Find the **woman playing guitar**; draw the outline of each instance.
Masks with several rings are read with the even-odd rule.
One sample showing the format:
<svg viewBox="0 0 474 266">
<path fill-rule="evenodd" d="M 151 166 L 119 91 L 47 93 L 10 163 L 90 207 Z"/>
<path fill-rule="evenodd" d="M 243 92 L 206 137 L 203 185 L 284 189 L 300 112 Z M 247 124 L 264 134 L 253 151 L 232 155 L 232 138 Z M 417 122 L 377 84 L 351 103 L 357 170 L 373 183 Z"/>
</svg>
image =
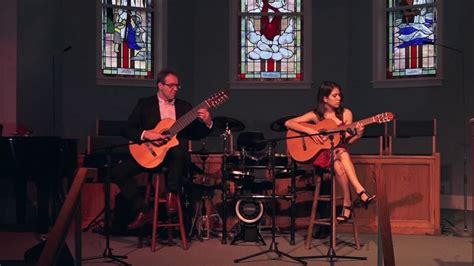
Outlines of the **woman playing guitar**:
<svg viewBox="0 0 474 266">
<path fill-rule="evenodd" d="M 290 130 L 304 133 L 309 135 L 318 133 L 318 129 L 314 125 L 330 122 L 329 124 L 336 124 L 337 127 L 352 124 L 353 120 L 352 112 L 348 109 L 342 106 L 343 96 L 341 87 L 335 82 L 323 81 L 319 87 L 317 99 L 317 104 L 315 109 L 300 116 L 286 121 L 285 126 Z M 367 192 L 364 187 L 360 184 L 348 151 L 346 144 L 352 144 L 362 136 L 365 126 L 361 123 L 357 123 L 355 129 L 355 134 L 346 133 L 339 142 L 335 148 L 334 153 L 334 170 L 336 174 L 336 179 L 342 189 L 344 198 L 342 214 L 337 217 L 337 221 L 341 223 L 345 222 L 350 218 L 352 211 L 352 204 L 350 200 L 350 192 L 349 183 L 352 185 L 362 203 L 367 208 L 370 203 L 374 201 L 376 197 Z M 330 169 L 330 150 L 326 148 L 319 151 L 312 159 L 313 165 L 326 169 Z M 308 147 L 312 145 L 321 146 L 329 142 L 327 136 L 319 136 L 312 136 L 310 140 L 315 143 L 307 143 Z M 288 147 L 291 153 L 291 147 Z"/>
</svg>

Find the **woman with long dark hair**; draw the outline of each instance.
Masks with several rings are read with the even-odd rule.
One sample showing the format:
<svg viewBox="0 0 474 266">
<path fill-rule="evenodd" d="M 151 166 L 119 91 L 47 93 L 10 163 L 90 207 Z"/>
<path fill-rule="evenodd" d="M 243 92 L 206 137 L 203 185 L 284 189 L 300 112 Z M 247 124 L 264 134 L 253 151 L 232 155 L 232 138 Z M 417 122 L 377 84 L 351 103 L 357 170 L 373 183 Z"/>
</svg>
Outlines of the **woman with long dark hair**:
<svg viewBox="0 0 474 266">
<path fill-rule="evenodd" d="M 310 135 L 318 133 L 316 129 L 306 126 L 301 123 L 311 123 L 316 124 L 322 120 L 331 119 L 339 126 L 353 123 L 353 117 L 352 113 L 349 109 L 342 106 L 343 96 L 341 86 L 334 82 L 325 81 L 320 84 L 317 99 L 317 104 L 315 109 L 302 115 L 286 121 L 285 126 L 289 129 Z M 343 137 L 341 142 L 334 148 L 334 168 L 336 175 L 336 179 L 342 189 L 344 200 L 342 214 L 336 218 L 338 222 L 345 222 L 350 218 L 352 211 L 352 204 L 350 198 L 350 191 L 349 184 L 351 184 L 359 197 L 360 202 L 366 207 L 377 198 L 365 190 L 359 181 L 353 164 L 346 146 L 353 143 L 361 137 L 365 128 L 361 123 L 357 123 L 355 130 L 356 134 L 352 135 L 348 133 Z M 330 150 L 325 149 L 320 151 L 313 160 L 313 164 L 323 169 L 330 169 Z M 323 144 L 327 140 L 327 136 L 312 136 L 313 141 L 319 144 Z"/>
</svg>

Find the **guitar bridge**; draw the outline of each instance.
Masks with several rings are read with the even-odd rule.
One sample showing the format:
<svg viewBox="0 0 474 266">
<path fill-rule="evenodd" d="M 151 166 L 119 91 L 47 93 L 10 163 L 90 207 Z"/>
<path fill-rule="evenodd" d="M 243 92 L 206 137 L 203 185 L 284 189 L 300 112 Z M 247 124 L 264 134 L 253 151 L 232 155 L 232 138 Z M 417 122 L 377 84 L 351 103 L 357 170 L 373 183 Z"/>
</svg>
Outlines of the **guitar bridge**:
<svg viewBox="0 0 474 266">
<path fill-rule="evenodd" d="M 154 158 L 155 157 L 158 155 L 156 153 L 152 148 L 150 143 L 145 143 L 145 146 Z"/>
</svg>

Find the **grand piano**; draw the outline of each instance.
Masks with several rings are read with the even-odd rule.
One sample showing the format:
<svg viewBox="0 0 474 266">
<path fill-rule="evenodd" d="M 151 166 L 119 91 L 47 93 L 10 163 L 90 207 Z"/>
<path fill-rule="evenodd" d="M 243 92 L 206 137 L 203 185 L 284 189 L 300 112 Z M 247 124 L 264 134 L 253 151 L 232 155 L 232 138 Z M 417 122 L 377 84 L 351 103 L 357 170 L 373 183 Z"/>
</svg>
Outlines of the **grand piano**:
<svg viewBox="0 0 474 266">
<path fill-rule="evenodd" d="M 0 178 L 10 178 L 14 179 L 15 185 L 16 209 L 16 218 L 18 224 L 25 224 L 26 220 L 26 185 L 28 180 L 34 181 L 37 189 L 37 200 L 38 204 L 37 215 L 37 231 L 40 233 L 46 233 L 48 229 L 50 217 L 50 199 L 58 194 L 60 186 L 61 178 L 67 177 L 72 179 L 77 168 L 77 139 L 67 139 L 55 136 L 36 136 L 20 137 L 16 136 L 14 137 L 0 137 Z"/>
</svg>

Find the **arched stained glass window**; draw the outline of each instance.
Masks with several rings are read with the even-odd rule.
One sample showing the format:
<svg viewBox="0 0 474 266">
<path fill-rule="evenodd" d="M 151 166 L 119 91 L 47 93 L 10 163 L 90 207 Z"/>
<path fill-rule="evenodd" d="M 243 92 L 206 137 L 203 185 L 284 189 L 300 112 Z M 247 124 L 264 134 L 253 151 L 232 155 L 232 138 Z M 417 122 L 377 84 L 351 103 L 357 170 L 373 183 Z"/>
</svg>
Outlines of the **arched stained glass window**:
<svg viewBox="0 0 474 266">
<path fill-rule="evenodd" d="M 99 76 L 107 79 L 116 78 L 132 80 L 153 80 L 155 75 L 156 51 L 156 31 L 161 25 L 157 20 L 157 4 L 158 0 L 101 0 L 100 11 L 101 11 L 100 24 L 101 31 L 100 48 L 100 60 L 98 68 Z"/>
<path fill-rule="evenodd" d="M 302 0 L 240 0 L 239 14 L 240 44 L 238 56 L 237 81 L 260 81 L 265 80 L 288 81 L 303 81 L 303 75 L 303 7 Z"/>
<path fill-rule="evenodd" d="M 387 63 L 387 79 L 418 77 L 436 77 L 438 73 L 437 61 L 437 48 L 434 44 L 437 39 L 437 10 L 435 5 L 436 0 L 387 0 L 387 36 L 388 40 Z"/>
</svg>

